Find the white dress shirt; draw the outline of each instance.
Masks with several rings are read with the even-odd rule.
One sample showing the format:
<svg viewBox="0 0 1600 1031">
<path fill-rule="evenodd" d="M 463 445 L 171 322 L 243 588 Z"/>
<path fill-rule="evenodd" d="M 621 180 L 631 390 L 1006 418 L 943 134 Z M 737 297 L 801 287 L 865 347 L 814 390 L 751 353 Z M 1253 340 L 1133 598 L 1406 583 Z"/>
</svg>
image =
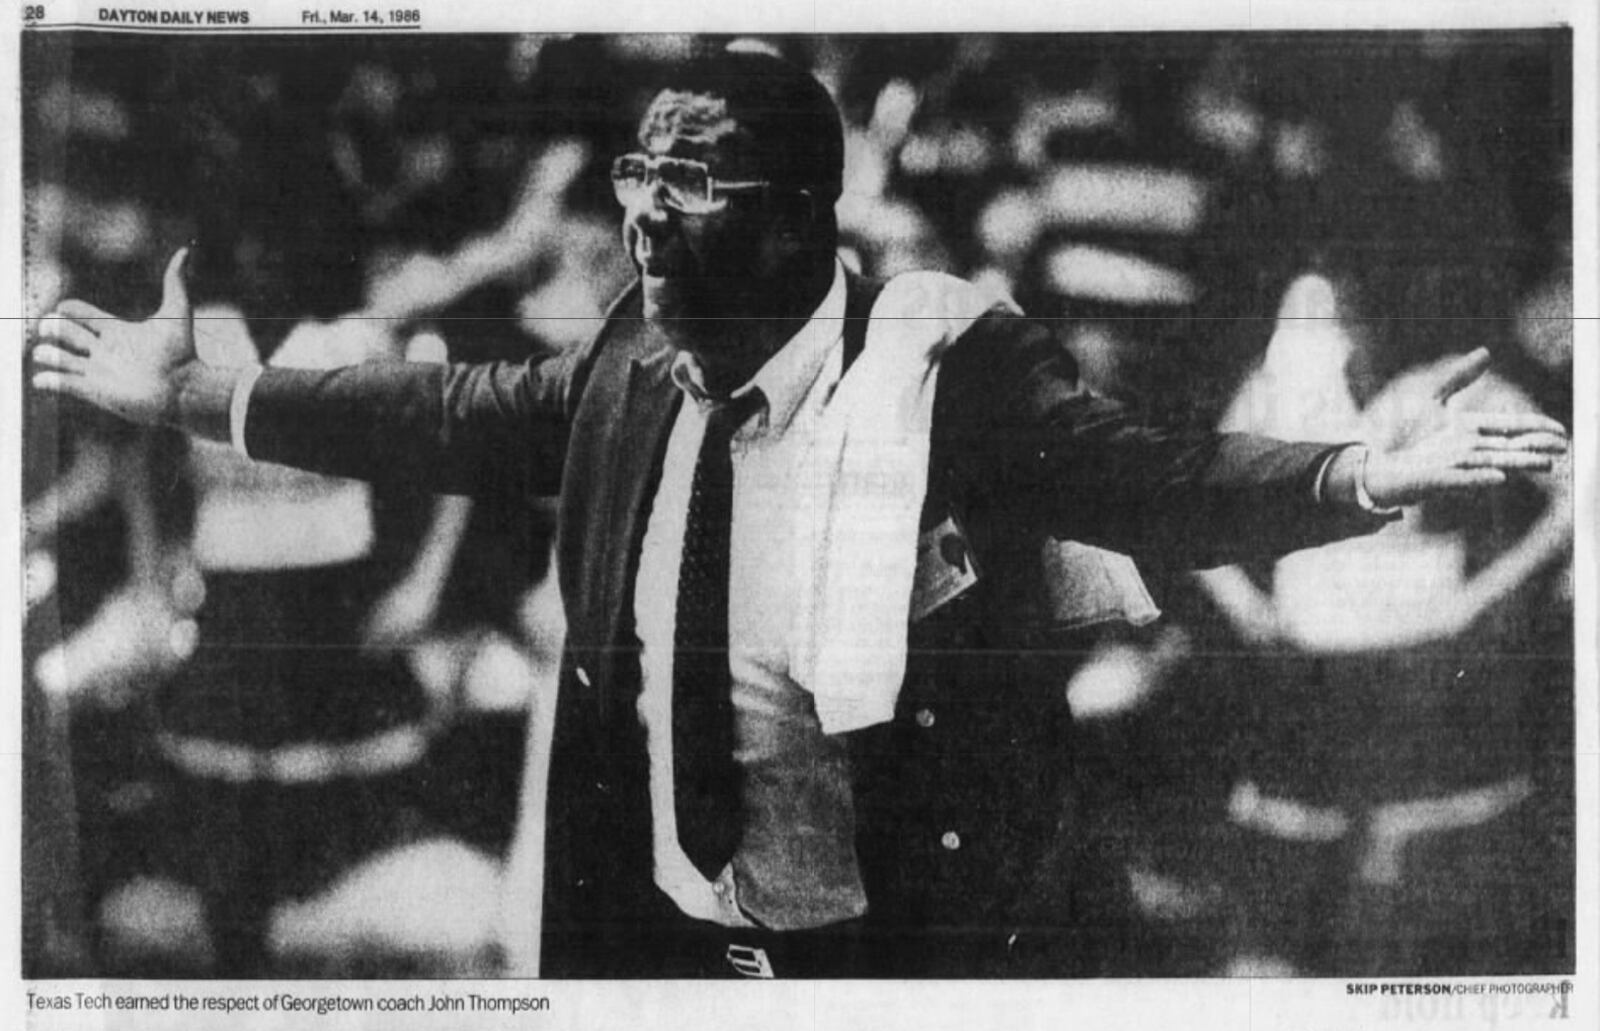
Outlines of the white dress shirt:
<svg viewBox="0 0 1600 1031">
<path fill-rule="evenodd" d="M 810 695 L 789 676 L 787 644 L 797 600 L 791 579 L 794 501 L 807 486 L 794 472 L 816 431 L 816 423 L 842 373 L 845 288 L 842 270 L 837 269 L 831 290 L 806 325 L 737 394 L 759 388 L 767 405 L 735 433 L 729 600 L 736 757 L 744 773 L 745 822 L 741 844 L 728 869 L 713 884 L 694 867 L 679 845 L 675 818 L 671 706 L 678 575 L 693 471 L 705 428 L 708 408 L 695 359 L 680 354 L 672 374 L 687 396 L 668 440 L 663 472 L 646 530 L 636 592 L 635 615 L 642 646 L 643 689 L 637 706 L 649 746 L 655 883 L 690 917 L 743 926 L 751 916 L 762 925 L 782 930 L 819 926 L 861 915 L 866 903 L 853 849 L 854 823 L 847 756 L 842 742 L 822 734 Z"/>
</svg>

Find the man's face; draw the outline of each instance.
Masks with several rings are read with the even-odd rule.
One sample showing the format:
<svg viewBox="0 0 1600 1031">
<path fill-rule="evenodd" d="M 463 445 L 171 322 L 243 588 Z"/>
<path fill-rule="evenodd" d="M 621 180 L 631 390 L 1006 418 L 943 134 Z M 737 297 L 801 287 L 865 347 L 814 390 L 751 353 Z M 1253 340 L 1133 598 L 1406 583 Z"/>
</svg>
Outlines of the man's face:
<svg viewBox="0 0 1600 1031">
<path fill-rule="evenodd" d="M 718 210 L 691 214 L 671 207 L 659 187 L 641 191 L 625 203 L 623 230 L 625 246 L 641 274 L 644 317 L 666 330 L 678 346 L 695 351 L 729 345 L 718 340 L 718 319 L 755 314 L 764 285 L 779 273 L 771 216 L 760 192 L 732 193 Z M 704 162 L 719 182 L 759 181 L 767 178 L 749 134 L 731 117 L 721 98 L 667 91 L 658 96 L 642 120 L 639 135 L 640 151 L 647 155 L 686 158 Z"/>
</svg>

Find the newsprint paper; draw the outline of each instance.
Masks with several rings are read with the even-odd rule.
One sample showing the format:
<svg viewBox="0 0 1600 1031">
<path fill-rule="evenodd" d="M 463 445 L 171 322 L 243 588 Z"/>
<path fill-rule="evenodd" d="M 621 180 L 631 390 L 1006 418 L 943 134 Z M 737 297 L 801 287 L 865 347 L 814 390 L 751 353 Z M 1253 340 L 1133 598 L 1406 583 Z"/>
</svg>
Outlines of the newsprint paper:
<svg viewBox="0 0 1600 1031">
<path fill-rule="evenodd" d="M 4 394 L 3 831 L 0 1026 L 20 1028 L 1297 1028 L 1598 1026 L 1596 652 L 1596 9 L 1580 0 L 1454 2 L 684 3 L 446 3 L 441 0 L 17 0 L 4 18 L 3 310 L 11 343 Z M 728 424 L 731 466 L 701 445 Z"/>
</svg>

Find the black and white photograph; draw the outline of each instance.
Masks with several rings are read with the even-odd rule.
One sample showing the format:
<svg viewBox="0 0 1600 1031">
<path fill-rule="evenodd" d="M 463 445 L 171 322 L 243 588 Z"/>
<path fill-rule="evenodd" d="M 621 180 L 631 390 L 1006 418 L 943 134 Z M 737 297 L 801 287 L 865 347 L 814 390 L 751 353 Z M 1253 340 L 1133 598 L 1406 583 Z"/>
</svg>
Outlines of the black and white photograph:
<svg viewBox="0 0 1600 1031">
<path fill-rule="evenodd" d="M 572 1000 L 660 982 L 680 1000 L 728 998 L 729 981 L 806 981 L 801 999 L 969 982 L 977 1025 L 1075 1024 L 1073 993 L 1308 983 L 1358 1025 L 1426 1019 L 1406 985 L 1458 1023 L 1592 1014 L 1594 738 L 1593 480 L 1593 335 L 1593 130 L 1576 119 L 1591 44 L 1569 17 L 1477 24 L 1260 24 L 995 17 L 988 29 L 757 30 L 695 18 L 695 31 L 567 32 L 530 12 L 440 21 L 436 9 L 177 7 L 38 9 L 15 40 L 21 238 L 7 243 L 22 306 L 16 326 L 19 617 L 8 625 L 15 741 L 20 1027 L 641 1025 L 584 1016 Z M 1021 981 L 1049 1008 L 985 1013 L 981 999 Z M 223 1012 L 106 1014 L 183 1007 L 181 984 Z M 869 1026 L 790 1013 L 772 1026 Z"/>
</svg>

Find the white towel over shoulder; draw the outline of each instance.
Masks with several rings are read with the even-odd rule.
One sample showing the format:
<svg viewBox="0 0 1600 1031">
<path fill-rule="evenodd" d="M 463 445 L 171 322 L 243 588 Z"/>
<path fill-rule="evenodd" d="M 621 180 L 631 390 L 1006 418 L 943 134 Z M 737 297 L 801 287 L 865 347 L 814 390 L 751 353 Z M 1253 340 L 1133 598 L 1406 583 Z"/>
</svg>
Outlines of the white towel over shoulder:
<svg viewBox="0 0 1600 1031">
<path fill-rule="evenodd" d="M 810 489 L 799 492 L 806 501 L 795 513 L 797 612 L 789 643 L 791 677 L 813 694 L 821 725 L 827 733 L 842 733 L 892 719 L 906 664 L 907 634 L 921 509 L 926 491 L 933 403 L 941 356 L 976 320 L 992 309 L 1018 310 L 1009 298 L 941 273 L 915 271 L 890 280 L 873 306 L 863 351 L 844 376 L 823 415 L 815 444 L 800 466 Z"/>
</svg>

